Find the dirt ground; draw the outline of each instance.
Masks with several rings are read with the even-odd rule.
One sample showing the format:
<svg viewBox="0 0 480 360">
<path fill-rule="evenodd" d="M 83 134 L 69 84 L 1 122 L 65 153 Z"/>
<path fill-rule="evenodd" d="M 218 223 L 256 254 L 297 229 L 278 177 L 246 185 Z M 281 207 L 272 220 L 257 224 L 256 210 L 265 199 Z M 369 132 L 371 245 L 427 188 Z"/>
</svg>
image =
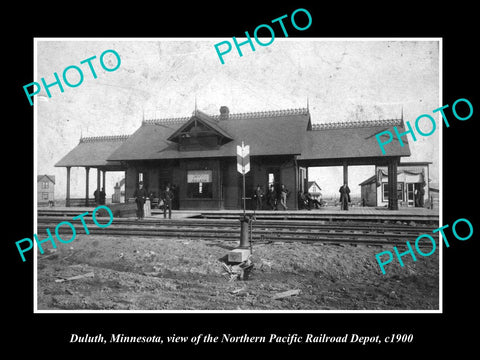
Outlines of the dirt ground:
<svg viewBox="0 0 480 360">
<path fill-rule="evenodd" d="M 401 267 L 396 260 L 386 266 L 386 275 L 382 275 L 374 255 L 393 248 L 380 246 L 289 243 L 257 244 L 253 249 L 252 259 L 254 267 L 247 280 L 229 281 L 222 275 L 223 271 L 221 259 L 239 242 L 186 239 L 166 239 L 147 237 L 119 237 L 91 235 L 78 235 L 70 244 L 59 244 L 57 249 L 38 256 L 38 310 L 45 310 L 222 310 L 436 310 L 439 306 L 439 284 L 438 251 L 428 257 L 418 257 L 415 263 L 409 255 L 404 257 L 405 266 Z M 274 300 L 275 295 L 289 290 L 299 290 L 298 294 Z M 84 274 L 88 276 L 70 280 L 65 279 Z"/>
</svg>

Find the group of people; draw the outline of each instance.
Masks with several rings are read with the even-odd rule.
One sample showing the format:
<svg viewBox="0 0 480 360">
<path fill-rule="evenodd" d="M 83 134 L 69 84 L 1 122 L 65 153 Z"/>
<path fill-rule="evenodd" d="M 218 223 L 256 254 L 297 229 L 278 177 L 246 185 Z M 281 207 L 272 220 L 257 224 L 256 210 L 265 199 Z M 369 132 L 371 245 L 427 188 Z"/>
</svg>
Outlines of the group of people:
<svg viewBox="0 0 480 360">
<path fill-rule="evenodd" d="M 276 191 L 274 185 L 271 184 L 267 193 L 265 195 L 260 185 L 257 185 L 252 198 L 255 200 L 255 210 L 262 210 L 264 207 L 264 200 L 266 200 L 267 209 L 277 210 L 279 205 L 285 210 L 287 210 L 287 200 L 290 194 L 289 190 L 282 183 L 279 191 Z M 311 196 L 311 194 L 306 191 L 304 192 L 298 191 L 298 200 L 299 208 L 311 210 L 313 208 L 319 208 L 322 206 L 321 202 Z M 339 188 L 340 196 L 340 205 L 342 210 L 348 210 L 348 205 L 351 201 L 350 194 L 350 189 L 346 183 Z"/>
<path fill-rule="evenodd" d="M 298 203 L 299 209 L 305 209 L 310 210 L 313 208 L 319 209 L 322 205 L 321 202 L 311 196 L 311 195 L 308 191 L 303 192 L 299 189 L 298 196 Z"/>
<path fill-rule="evenodd" d="M 288 210 L 287 203 L 290 193 L 284 184 L 281 184 L 280 189 L 276 190 L 274 185 L 271 184 L 266 194 L 263 191 L 261 186 L 257 185 L 253 195 L 256 210 L 260 210 L 264 209 L 264 203 L 268 209 L 277 210 L 279 204 L 284 210 Z M 133 196 L 137 205 L 137 219 L 144 219 L 144 204 L 149 196 L 148 191 L 144 188 L 142 180 L 140 181 L 138 187 L 134 192 Z M 167 185 L 164 191 L 161 191 L 160 198 L 163 203 L 164 219 L 167 215 L 167 209 L 169 219 L 171 219 L 172 209 L 172 203 L 175 197 L 170 185 Z M 309 210 L 313 208 L 320 208 L 321 204 L 318 200 L 313 198 L 308 192 L 302 193 L 300 190 L 298 195 L 299 207 Z M 350 190 L 346 183 L 339 188 L 340 196 L 340 205 L 342 210 L 348 210 L 348 205 L 351 201 L 350 196 Z M 98 197 L 100 205 L 105 203 L 105 193 L 103 189 L 99 193 L 95 192 L 95 199 Z"/>
<path fill-rule="evenodd" d="M 133 196 L 137 205 L 137 219 L 143 219 L 145 215 L 144 214 L 144 206 L 146 201 L 149 196 L 148 191 L 144 187 L 143 181 L 140 181 L 138 187 L 134 192 Z M 161 192 L 160 197 L 161 201 L 163 202 L 163 206 L 164 218 L 168 217 L 167 216 L 167 209 L 168 211 L 168 216 L 171 220 L 172 210 L 172 203 L 174 199 L 174 193 L 171 189 L 170 185 L 167 185 L 164 191 Z"/>
<path fill-rule="evenodd" d="M 266 194 L 264 194 L 261 186 L 257 185 L 253 195 L 253 199 L 255 200 L 255 206 L 256 210 L 262 210 L 264 207 L 264 201 L 265 199 L 267 208 L 273 210 L 277 210 L 279 204 L 284 210 L 288 210 L 287 204 L 287 200 L 290 194 L 289 190 L 288 190 L 284 184 L 281 184 L 280 189 L 276 190 L 273 184 L 271 184 Z"/>
</svg>

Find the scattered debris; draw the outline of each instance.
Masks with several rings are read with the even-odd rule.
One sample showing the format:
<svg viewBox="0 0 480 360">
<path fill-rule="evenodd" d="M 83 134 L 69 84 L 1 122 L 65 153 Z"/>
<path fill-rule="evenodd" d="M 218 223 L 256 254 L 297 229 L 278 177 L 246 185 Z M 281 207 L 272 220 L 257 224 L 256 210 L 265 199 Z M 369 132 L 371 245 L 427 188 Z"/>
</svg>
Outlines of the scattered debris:
<svg viewBox="0 0 480 360">
<path fill-rule="evenodd" d="M 56 279 L 55 282 L 59 282 L 58 283 L 67 281 L 76 280 L 89 277 L 94 277 L 94 272 L 90 272 L 85 274 L 75 276 L 68 278 L 66 278 Z"/>
<path fill-rule="evenodd" d="M 269 267 L 272 267 L 273 263 L 273 261 L 264 259 L 262 258 L 260 258 L 260 259 L 262 263 L 261 265 L 263 265 L 261 266 L 265 265 Z"/>
<path fill-rule="evenodd" d="M 58 256 L 58 254 L 56 254 L 57 249 L 46 249 L 44 253 L 44 256 L 40 257 L 37 258 L 40 259 L 45 259 L 50 257 L 57 258 Z"/>
<path fill-rule="evenodd" d="M 298 295 L 300 292 L 299 288 L 294 290 L 290 290 L 283 292 L 275 294 L 272 298 L 274 300 L 283 298 L 291 296 Z"/>
<path fill-rule="evenodd" d="M 157 271 L 153 271 L 155 272 L 144 272 L 143 274 L 147 276 L 153 276 L 155 277 L 159 275 L 161 273 Z"/>
<path fill-rule="evenodd" d="M 243 262 L 239 263 L 240 264 L 229 265 L 223 262 L 221 264 L 224 270 L 225 270 L 222 274 L 229 282 L 233 281 L 237 279 L 244 280 L 248 279 L 249 274 L 253 267 L 253 263 L 251 261 L 249 257 L 248 259 Z"/>
<path fill-rule="evenodd" d="M 244 286 L 243 288 L 239 288 L 235 289 L 230 292 L 232 294 L 237 294 L 244 290 L 246 290 L 246 289 Z"/>
<path fill-rule="evenodd" d="M 73 265 L 68 265 L 69 268 L 81 268 L 84 266 L 81 264 L 71 264 Z"/>
</svg>

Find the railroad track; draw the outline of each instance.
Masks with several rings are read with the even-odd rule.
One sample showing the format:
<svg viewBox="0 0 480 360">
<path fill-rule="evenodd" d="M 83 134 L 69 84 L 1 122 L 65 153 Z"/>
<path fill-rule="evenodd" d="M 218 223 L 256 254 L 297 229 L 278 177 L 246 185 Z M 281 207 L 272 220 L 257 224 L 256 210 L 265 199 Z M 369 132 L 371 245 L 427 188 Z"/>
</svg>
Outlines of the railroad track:
<svg viewBox="0 0 480 360">
<path fill-rule="evenodd" d="M 317 221 L 293 220 L 286 221 L 278 220 L 257 220 L 252 223 L 252 243 L 285 242 L 309 242 L 359 244 L 384 245 L 405 245 L 405 241 L 414 242 L 419 235 L 426 233 L 430 234 L 436 238 L 438 245 L 438 235 L 430 233 L 437 226 L 413 226 L 402 224 L 389 224 L 358 222 L 360 223 L 344 222 L 326 223 Z M 240 224 L 239 220 L 197 219 L 148 219 L 139 221 L 125 218 L 115 218 L 110 226 L 106 228 L 100 228 L 96 226 L 91 218 L 84 217 L 86 224 L 91 234 L 118 236 L 134 236 L 168 238 L 190 238 L 214 240 L 239 241 L 240 231 Z M 37 233 L 41 237 L 47 227 L 53 232 L 57 224 L 67 219 L 61 216 L 39 216 L 37 223 Z M 86 233 L 80 220 L 69 220 L 74 225 L 77 233 Z M 60 227 L 60 234 L 65 233 L 68 239 L 72 233 L 68 226 Z M 98 218 L 99 223 L 105 223 L 109 220 Z"/>
</svg>

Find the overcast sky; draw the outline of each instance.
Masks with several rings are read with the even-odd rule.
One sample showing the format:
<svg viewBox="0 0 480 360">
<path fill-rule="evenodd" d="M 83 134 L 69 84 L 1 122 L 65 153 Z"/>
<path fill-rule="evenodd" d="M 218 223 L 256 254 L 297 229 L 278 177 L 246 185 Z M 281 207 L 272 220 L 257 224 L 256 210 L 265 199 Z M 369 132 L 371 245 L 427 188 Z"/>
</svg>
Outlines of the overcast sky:
<svg viewBox="0 0 480 360">
<path fill-rule="evenodd" d="M 221 64 L 213 45 L 226 39 L 147 39 L 105 40 L 37 39 L 37 71 L 35 81 L 39 82 L 43 76 L 48 84 L 54 81 L 53 72 L 57 72 L 60 77 L 67 66 L 76 65 L 83 69 L 84 77 L 83 83 L 75 88 L 64 87 L 64 94 L 56 87 L 51 88 L 52 97 L 48 98 L 44 90 L 36 97 L 37 125 L 37 173 L 56 175 L 55 198 L 65 198 L 66 186 L 66 169 L 53 167 L 59 160 L 78 144 L 80 137 L 131 134 L 141 125 L 143 113 L 147 119 L 190 116 L 197 100 L 197 108 L 209 114 L 217 114 L 221 105 L 227 105 L 232 113 L 307 107 L 307 96 L 313 123 L 399 118 L 403 107 L 404 118 L 413 124 L 420 114 L 431 114 L 437 121 L 437 131 L 429 137 L 417 136 L 417 142 L 409 140 L 412 156 L 402 161 L 432 161 L 430 180 L 438 183 L 440 123 L 438 114 L 433 115 L 431 111 L 442 105 L 439 100 L 439 44 L 437 40 L 413 40 L 403 41 L 381 40 L 303 39 L 291 38 L 277 39 L 268 47 L 256 46 L 255 53 L 247 46 L 242 47 L 244 56 L 240 58 L 235 49 L 224 57 L 225 65 Z M 342 181 L 342 168 L 311 168 L 309 180 L 316 180 L 322 188 L 324 194 L 336 193 Z M 359 183 L 374 174 L 373 167 L 349 167 L 349 184 L 354 194 L 360 192 Z M 108 72 L 102 69 L 99 63 L 100 54 L 107 49 L 114 49 L 121 56 L 121 65 L 116 71 Z M 72 167 L 71 197 L 83 197 L 85 189 L 85 169 Z M 107 196 L 111 197 L 114 183 L 123 177 L 123 173 L 107 172 Z M 94 80 L 87 64 L 80 65 L 80 61 L 97 55 L 92 62 L 98 77 Z M 96 174 L 94 169 L 90 174 L 90 187 L 92 194 L 96 184 Z M 113 67 L 116 58 L 105 56 L 105 61 Z M 69 81 L 76 83 L 74 71 L 69 71 Z"/>
</svg>

